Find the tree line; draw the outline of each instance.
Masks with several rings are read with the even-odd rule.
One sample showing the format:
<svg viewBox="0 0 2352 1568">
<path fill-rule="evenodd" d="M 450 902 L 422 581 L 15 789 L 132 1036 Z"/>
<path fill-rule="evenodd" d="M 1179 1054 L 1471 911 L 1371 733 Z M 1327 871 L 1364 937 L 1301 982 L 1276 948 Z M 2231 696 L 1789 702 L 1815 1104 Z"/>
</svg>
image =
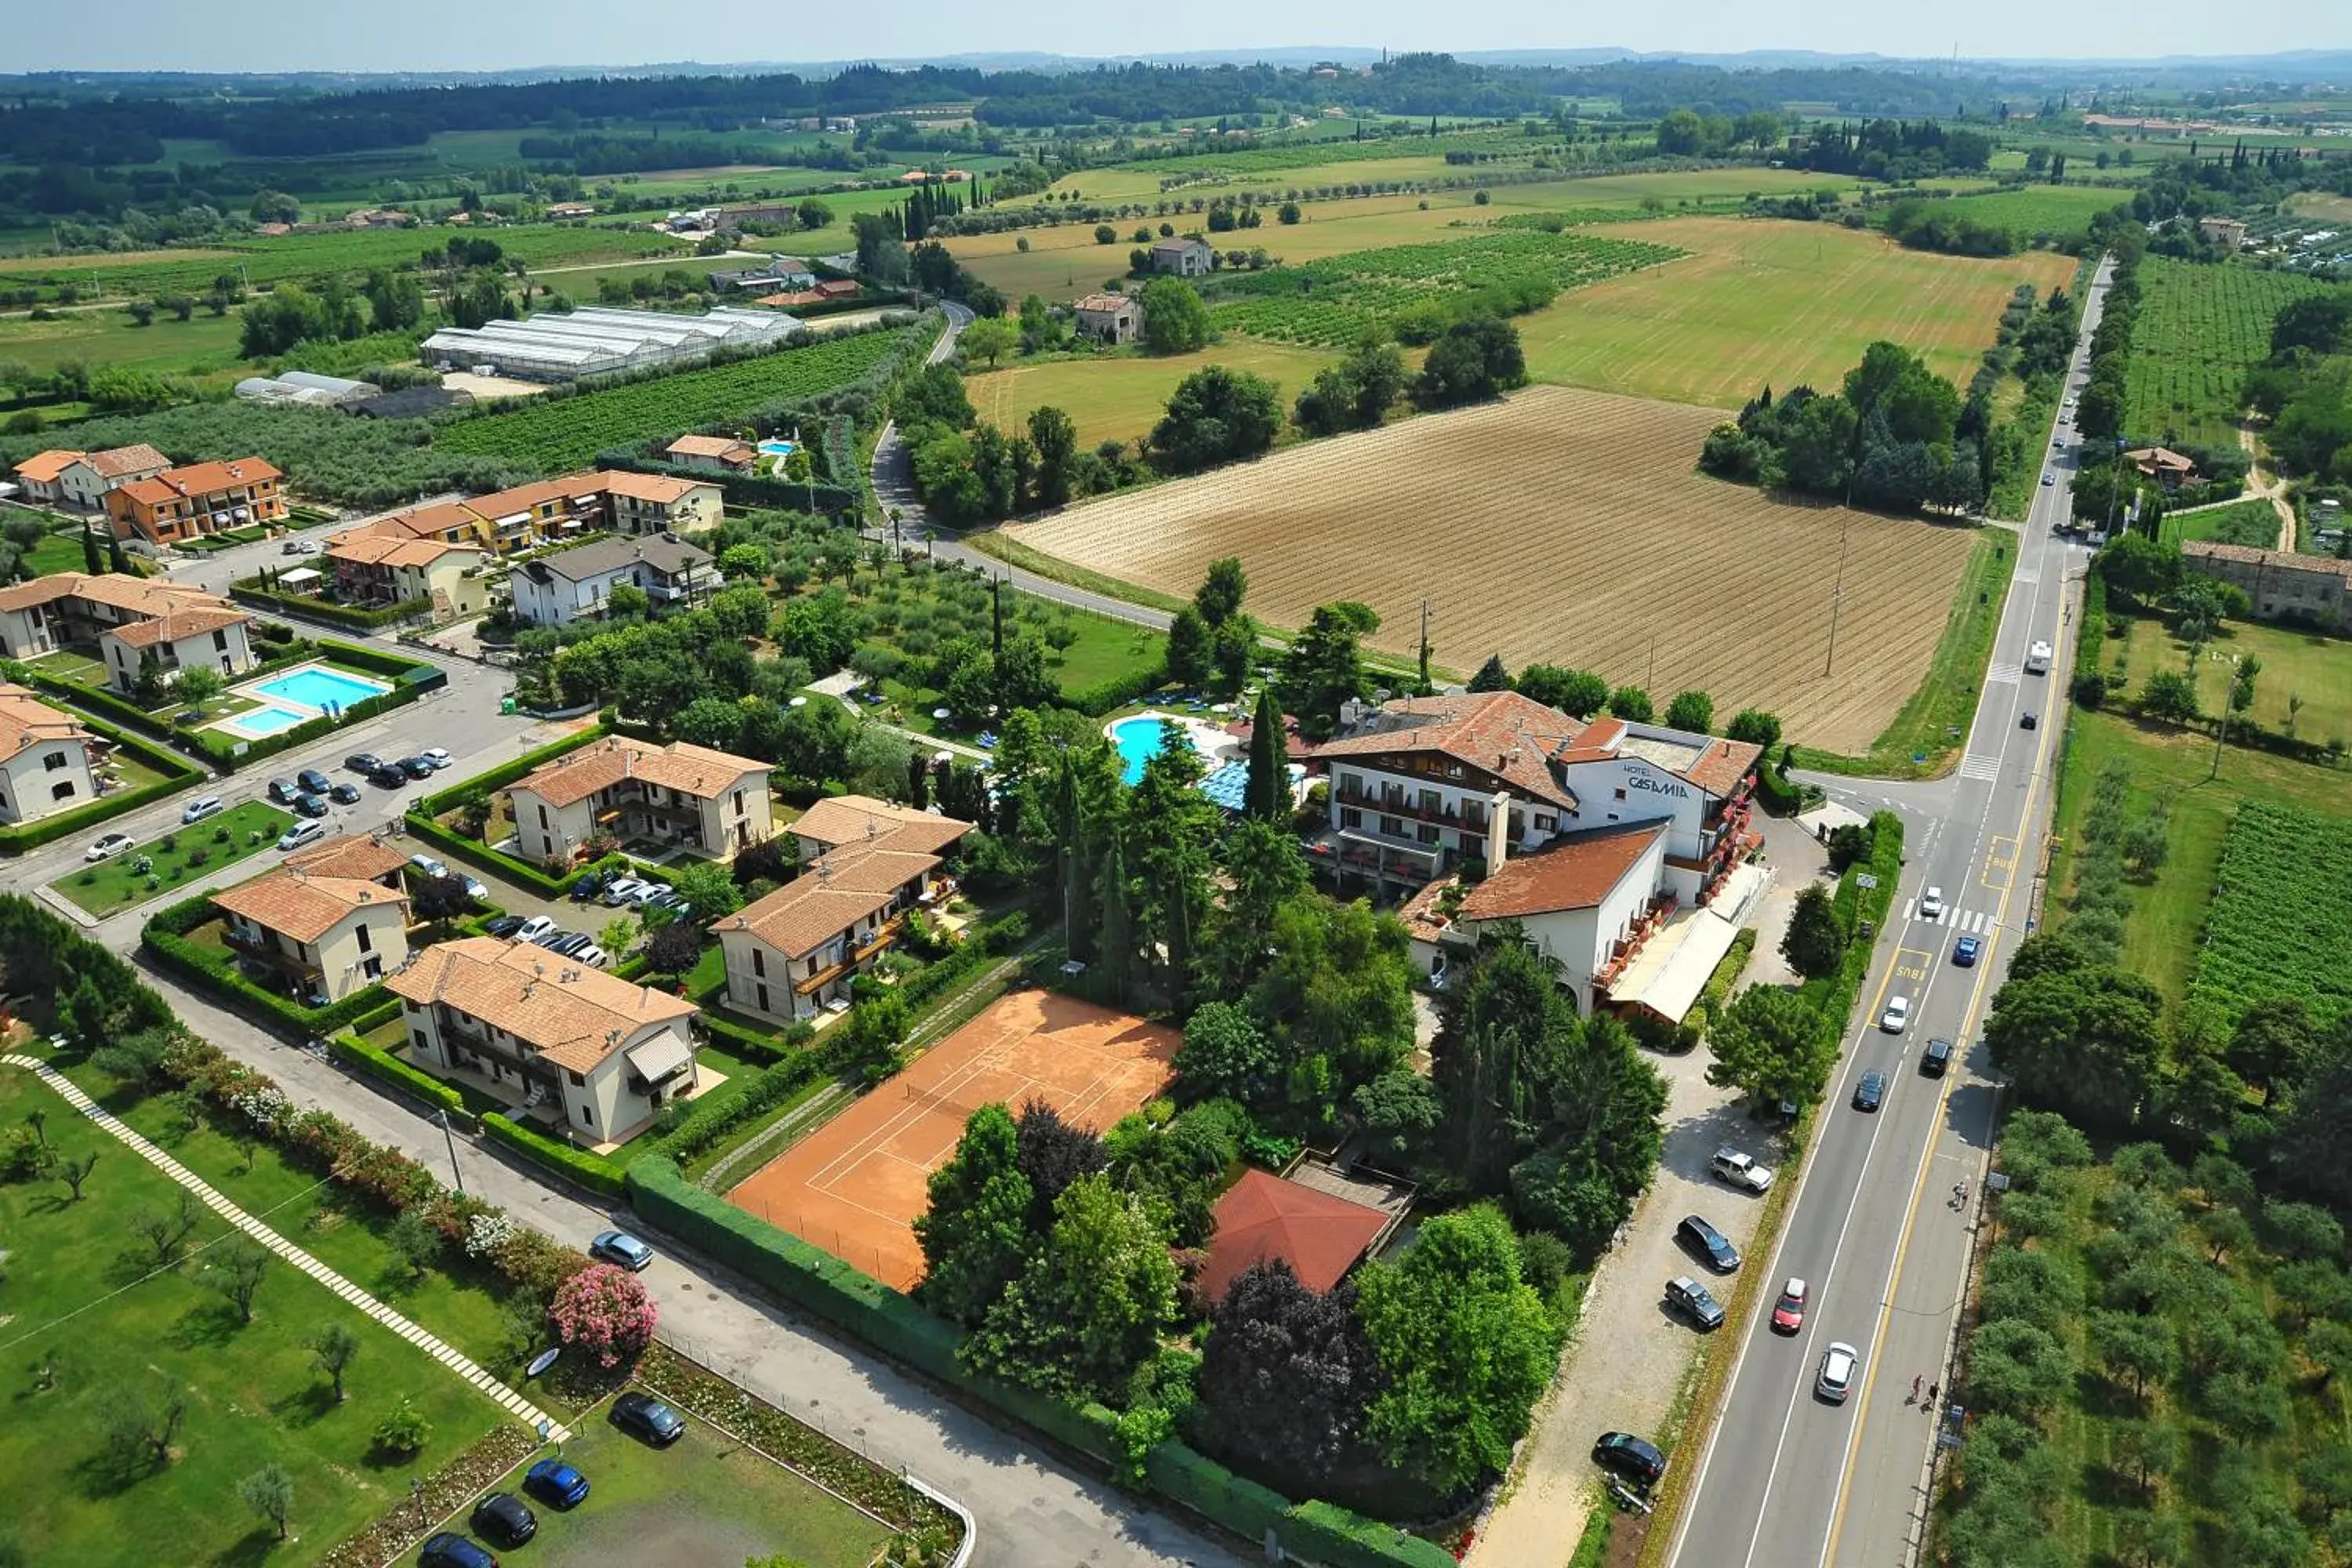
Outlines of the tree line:
<svg viewBox="0 0 2352 1568">
<path fill-rule="evenodd" d="M 1837 393 L 1822 394 L 1801 385 L 1776 400 L 1768 387 L 1748 404 L 1734 423 L 1716 426 L 1703 445 L 1698 466 L 1710 474 L 1769 489 L 1782 488 L 1893 511 L 1969 510 L 1981 505 L 1987 487 L 1980 413 L 1968 416 L 1957 390 L 1912 352 L 1885 341 L 1873 343 Z"/>
</svg>

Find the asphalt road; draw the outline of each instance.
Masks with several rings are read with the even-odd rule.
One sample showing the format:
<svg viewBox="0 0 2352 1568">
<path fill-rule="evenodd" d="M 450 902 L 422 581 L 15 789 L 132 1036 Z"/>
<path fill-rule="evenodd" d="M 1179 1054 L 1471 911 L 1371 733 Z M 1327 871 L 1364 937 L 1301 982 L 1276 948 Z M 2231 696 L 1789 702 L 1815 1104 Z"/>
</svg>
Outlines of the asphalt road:
<svg viewBox="0 0 2352 1568">
<path fill-rule="evenodd" d="M 1773 1332 L 1769 1305 L 1751 1321 L 1721 1414 L 1704 1447 L 1673 1460 L 1700 1467 L 1669 1562 L 1673 1568 L 1803 1568 L 1910 1563 L 1922 1527 L 1938 1419 L 1911 1390 L 1944 1381 L 1989 1153 L 1997 1095 L 1978 1029 L 2033 908 L 2072 645 L 2072 602 L 2084 552 L 2053 531 L 2067 512 L 2074 435 L 2067 422 L 2020 538 L 2020 559 L 1961 765 L 1938 786 L 1905 788 L 1906 865 L 1799 1192 L 1773 1257 L 1743 1265 L 1767 1270 L 1771 1295 L 1791 1275 L 1808 1281 L 1811 1304 L 1794 1337 Z M 1818 1397 L 1814 1381 L 1832 1341 L 1860 1350 L 1863 1373 L 1845 1404 Z M 2095 282 L 2070 374 L 2070 396 L 2082 377 L 2105 294 L 2105 267 Z M 1922 1047 L 1936 1037 L 1960 1043 L 1955 1068 L 1940 1079 L 1921 1075 Z M 1863 1074 L 1885 1075 L 1885 1108 L 1872 1115 L 1851 1104 Z M 1912 1021 L 1899 1035 L 1878 1026 L 1885 1005 L 1906 997 Z M 1984 952 L 1973 968 L 1954 963 L 1952 950 L 1962 934 L 1977 935 Z M 2034 641 L 2056 649 L 2046 676 L 2022 669 Z M 1940 889 L 1943 909 L 1931 917 L 1922 910 L 1927 889 Z"/>
</svg>

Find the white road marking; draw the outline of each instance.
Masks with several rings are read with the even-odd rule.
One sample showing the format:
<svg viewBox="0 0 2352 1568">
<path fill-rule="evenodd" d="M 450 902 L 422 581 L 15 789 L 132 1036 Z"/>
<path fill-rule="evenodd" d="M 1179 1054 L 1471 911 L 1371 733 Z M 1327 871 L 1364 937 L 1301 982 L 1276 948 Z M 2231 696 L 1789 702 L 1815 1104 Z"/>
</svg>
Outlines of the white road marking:
<svg viewBox="0 0 2352 1568">
<path fill-rule="evenodd" d="M 1992 782 L 1998 780 L 2002 758 L 1999 752 L 1989 755 L 1971 752 L 1964 759 L 1959 769 L 1960 776 L 1985 782 Z"/>
</svg>

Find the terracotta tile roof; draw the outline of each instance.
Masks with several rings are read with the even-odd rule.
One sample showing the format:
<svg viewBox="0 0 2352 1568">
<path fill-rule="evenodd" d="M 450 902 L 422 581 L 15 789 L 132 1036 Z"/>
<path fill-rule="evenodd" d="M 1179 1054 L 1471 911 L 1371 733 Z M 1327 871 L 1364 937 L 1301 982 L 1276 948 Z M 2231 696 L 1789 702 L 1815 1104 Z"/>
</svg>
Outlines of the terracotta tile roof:
<svg viewBox="0 0 2352 1568">
<path fill-rule="evenodd" d="M 43 702 L 31 689 L 13 684 L 0 682 L 0 761 L 29 745 L 65 741 L 88 742 L 91 733 L 72 718 Z"/>
<path fill-rule="evenodd" d="M 1545 850 L 1507 862 L 1467 892 L 1458 908 L 1458 917 L 1468 921 L 1508 919 L 1595 907 L 1618 886 L 1664 832 L 1664 824 L 1654 822 L 1605 828 L 1565 837 Z"/>
<path fill-rule="evenodd" d="M 583 1073 L 593 1069 L 646 1026 L 693 1017 L 701 1009 L 679 997 L 645 988 L 531 945 L 485 938 L 468 938 L 427 948 L 384 984 L 392 994 L 424 1005 L 443 1003 L 457 1013 L 512 1035 L 559 1067 Z"/>
<path fill-rule="evenodd" d="M 768 772 L 770 764 L 677 741 L 660 748 L 624 737 L 612 736 L 552 761 L 515 783 L 511 789 L 528 791 L 554 806 L 569 805 L 632 778 L 668 787 L 698 798 L 715 800 L 748 773 Z"/>
<path fill-rule="evenodd" d="M 472 535 L 486 519 L 464 503 L 450 501 L 413 508 L 389 513 L 335 537 L 344 541 L 366 537 L 401 536 L 436 539 L 448 532 L 461 530 Z"/>
<path fill-rule="evenodd" d="M 66 449 L 49 449 L 36 454 L 15 466 L 14 471 L 29 482 L 47 484 L 54 482 L 67 467 L 85 455 L 80 451 Z"/>
<path fill-rule="evenodd" d="M 219 910 L 239 915 L 265 929 L 303 942 L 316 942 L 353 911 L 371 906 L 390 906 L 403 911 L 409 900 L 370 879 L 315 875 L 282 868 L 248 881 L 214 893 L 211 900 Z"/>
<path fill-rule="evenodd" d="M 825 301 L 830 297 L 813 287 L 803 289 L 768 294 L 755 299 L 751 303 L 769 308 L 788 308 L 810 305 Z"/>
<path fill-rule="evenodd" d="M 168 457 L 152 445 L 141 443 L 123 447 L 95 451 L 83 455 L 89 467 L 103 479 L 115 479 L 145 469 L 165 469 L 171 466 Z"/>
<path fill-rule="evenodd" d="M 436 538 L 423 538 L 394 534 L 352 536 L 348 533 L 331 541 L 325 552 L 330 559 L 364 564 L 403 567 L 427 566 L 451 552 L 462 551 L 478 556 L 485 554 L 479 545 L 449 543 Z"/>
<path fill-rule="evenodd" d="M 1321 1293 L 1339 1283 L 1387 1226 L 1389 1217 L 1381 1211 L 1251 1168 L 1222 1196 L 1213 1209 L 1214 1228 L 1195 1289 L 1211 1303 L 1220 1300 L 1235 1279 L 1254 1264 L 1278 1259 L 1287 1262 L 1302 1285 Z"/>
<path fill-rule="evenodd" d="M 252 618 L 248 613 L 236 608 L 194 607 L 170 609 L 158 616 L 110 628 L 109 633 L 128 647 L 143 648 L 249 622 Z"/>
<path fill-rule="evenodd" d="M 820 799 L 791 826 L 790 832 L 821 846 L 870 847 L 938 854 L 972 831 L 976 825 L 858 795 Z"/>
<path fill-rule="evenodd" d="M 1719 738 L 1713 740 L 1697 759 L 1682 771 L 1684 778 L 1714 796 L 1727 795 L 1759 760 L 1763 749 L 1755 743 L 1735 742 Z"/>
<path fill-rule="evenodd" d="M 1449 877 L 1426 884 L 1396 910 L 1396 916 L 1414 939 L 1434 942 L 1451 927 L 1452 921 L 1439 911 L 1438 906 L 1447 891 L 1458 886 L 1459 878 Z"/>
<path fill-rule="evenodd" d="M 121 574 L 59 573 L 0 591 L 0 612 L 19 610 L 73 598 L 137 615 L 154 616 L 173 609 L 228 609 L 228 602 L 198 588 L 161 579 L 143 579 Z"/>
<path fill-rule="evenodd" d="M 467 510 L 483 518 L 492 521 L 527 511 L 557 500 L 600 500 L 604 490 L 599 474 L 581 474 L 552 480 L 537 481 L 474 498 L 465 504 Z"/>
<path fill-rule="evenodd" d="M 2160 447 L 2147 447 L 2127 451 L 2124 455 L 2127 460 L 2146 469 L 2193 472 L 2196 468 L 2194 460 L 2171 449 Z"/>
<path fill-rule="evenodd" d="M 184 495 L 199 496 L 281 479 L 281 472 L 261 457 L 255 456 L 229 461 L 217 461 L 170 468 L 158 478 Z"/>
<path fill-rule="evenodd" d="M 1137 302 L 1133 298 L 1120 293 L 1097 291 L 1080 298 L 1076 303 L 1075 310 L 1079 312 L 1114 313 L 1135 306 Z"/>
<path fill-rule="evenodd" d="M 1574 749 L 1601 726 L 1585 724 L 1514 691 L 1399 700 L 1384 705 L 1374 730 L 1329 741 L 1314 749 L 1317 760 L 1433 752 L 1496 775 L 1528 796 L 1575 810 L 1575 797 L 1554 778 L 1546 761 L 1555 752 Z"/>
<path fill-rule="evenodd" d="M 369 835 L 345 834 L 331 837 L 286 857 L 281 865 L 316 877 L 351 879 L 373 881 L 406 866 L 406 855 Z"/>
<path fill-rule="evenodd" d="M 665 449 L 670 455 L 726 460 L 750 460 L 757 450 L 750 444 L 733 437 L 689 434 L 675 438 Z"/>
<path fill-rule="evenodd" d="M 656 504 L 673 505 L 698 489 L 711 488 L 709 480 L 696 480 L 668 476 L 614 471 L 600 475 L 604 489 L 612 494 Z"/>
<path fill-rule="evenodd" d="M 114 492 L 138 504 L 151 508 L 174 503 L 185 498 L 183 492 L 159 477 L 148 477 L 129 481 L 117 487 Z"/>
<path fill-rule="evenodd" d="M 741 910 L 720 919 L 709 928 L 715 933 L 744 930 L 793 960 L 807 956 L 869 916 L 887 907 L 895 889 L 939 865 L 938 857 L 912 852 L 844 850 L 825 858 L 822 872 L 815 866 L 803 869 L 797 879 Z"/>
<path fill-rule="evenodd" d="M 2319 556 L 2207 541 L 2183 542 L 2180 552 L 2185 559 L 2214 559 L 2252 565 L 2265 565 L 2286 570 L 2310 572 L 2338 576 L 2352 584 L 2352 563 L 2334 557 Z"/>
</svg>

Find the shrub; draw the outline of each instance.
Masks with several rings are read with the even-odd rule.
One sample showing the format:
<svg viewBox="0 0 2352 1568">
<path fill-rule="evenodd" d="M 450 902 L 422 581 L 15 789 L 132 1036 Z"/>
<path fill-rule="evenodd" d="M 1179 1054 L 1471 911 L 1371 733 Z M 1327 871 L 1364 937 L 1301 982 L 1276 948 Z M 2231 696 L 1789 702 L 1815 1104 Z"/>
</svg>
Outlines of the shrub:
<svg viewBox="0 0 2352 1568">
<path fill-rule="evenodd" d="M 600 1263 L 570 1277 L 556 1291 L 550 1311 L 563 1343 L 595 1352 L 601 1367 L 611 1368 L 635 1358 L 650 1341 L 659 1315 L 638 1276 L 625 1269 Z"/>
<path fill-rule="evenodd" d="M 421 1452 L 430 1439 L 432 1427 L 426 1417 L 415 1408 L 410 1397 L 404 1394 L 397 1405 L 377 1426 L 373 1433 L 374 1443 L 383 1452 L 404 1458 Z"/>
</svg>

